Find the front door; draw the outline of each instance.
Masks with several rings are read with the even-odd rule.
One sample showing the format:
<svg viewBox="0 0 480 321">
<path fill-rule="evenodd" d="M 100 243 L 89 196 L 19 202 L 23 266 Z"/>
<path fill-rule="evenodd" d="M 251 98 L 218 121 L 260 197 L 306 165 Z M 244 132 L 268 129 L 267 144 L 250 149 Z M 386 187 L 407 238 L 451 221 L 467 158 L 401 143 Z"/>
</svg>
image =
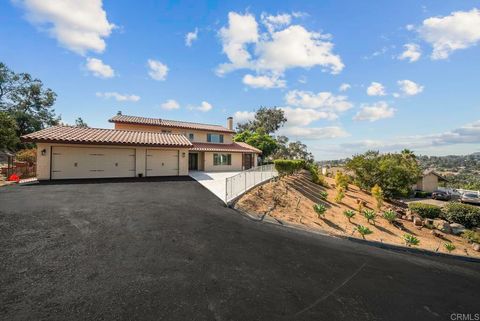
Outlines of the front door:
<svg viewBox="0 0 480 321">
<path fill-rule="evenodd" d="M 196 153 L 189 153 L 189 170 L 198 170 L 198 154 Z"/>
<path fill-rule="evenodd" d="M 252 166 L 253 168 L 253 159 L 252 154 L 243 154 L 244 156 L 244 169 L 246 170 L 251 168 Z"/>
</svg>

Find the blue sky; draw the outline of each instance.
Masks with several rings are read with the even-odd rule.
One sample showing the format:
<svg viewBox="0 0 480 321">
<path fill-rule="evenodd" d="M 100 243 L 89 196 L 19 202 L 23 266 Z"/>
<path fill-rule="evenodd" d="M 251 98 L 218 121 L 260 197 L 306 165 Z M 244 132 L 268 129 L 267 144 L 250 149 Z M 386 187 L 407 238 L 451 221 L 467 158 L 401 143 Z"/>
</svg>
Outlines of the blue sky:
<svg viewBox="0 0 480 321">
<path fill-rule="evenodd" d="M 431 155 L 464 154 L 480 151 L 480 1 L 257 1 L 253 2 L 241 1 L 92 1 L 16 0 L 0 2 L 0 59 L 16 72 L 29 72 L 58 94 L 55 108 L 66 124 L 81 116 L 91 127 L 111 127 L 107 120 L 119 110 L 126 114 L 200 122 L 224 124 L 227 117 L 233 115 L 236 120 L 248 119 L 259 106 L 283 107 L 289 120 L 280 133 L 305 142 L 318 160 L 345 157 L 371 148 L 388 152 L 408 147 L 418 153 Z"/>
</svg>

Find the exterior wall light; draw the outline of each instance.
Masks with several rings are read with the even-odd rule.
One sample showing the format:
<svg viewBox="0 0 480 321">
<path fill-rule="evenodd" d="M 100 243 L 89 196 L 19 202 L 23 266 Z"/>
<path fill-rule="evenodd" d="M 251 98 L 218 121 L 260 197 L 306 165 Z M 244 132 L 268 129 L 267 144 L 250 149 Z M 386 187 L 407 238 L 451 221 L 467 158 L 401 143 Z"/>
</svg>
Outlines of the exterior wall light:
<svg viewBox="0 0 480 321">
<path fill-rule="evenodd" d="M 186 154 L 185 152 L 182 152 L 182 158 L 185 158 Z"/>
<path fill-rule="evenodd" d="M 43 149 L 41 152 L 41 155 L 44 156 L 45 156 L 47 151 L 45 150 L 47 149 Z"/>
</svg>

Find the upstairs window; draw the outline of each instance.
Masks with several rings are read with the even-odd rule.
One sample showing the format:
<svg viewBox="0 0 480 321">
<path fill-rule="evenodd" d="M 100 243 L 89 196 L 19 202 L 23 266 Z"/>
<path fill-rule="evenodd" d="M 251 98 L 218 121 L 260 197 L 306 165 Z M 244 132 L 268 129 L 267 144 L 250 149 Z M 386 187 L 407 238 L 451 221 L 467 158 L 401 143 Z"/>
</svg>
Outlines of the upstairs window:
<svg viewBox="0 0 480 321">
<path fill-rule="evenodd" d="M 194 133 L 189 133 L 188 136 L 189 140 L 192 141 L 194 140 Z"/>
<path fill-rule="evenodd" d="M 213 164 L 214 166 L 223 165 L 231 165 L 231 154 L 214 154 L 213 157 Z"/>
<path fill-rule="evenodd" d="M 208 133 L 207 136 L 207 142 L 216 143 L 223 143 L 224 141 L 224 136 L 221 134 L 214 134 Z"/>
</svg>

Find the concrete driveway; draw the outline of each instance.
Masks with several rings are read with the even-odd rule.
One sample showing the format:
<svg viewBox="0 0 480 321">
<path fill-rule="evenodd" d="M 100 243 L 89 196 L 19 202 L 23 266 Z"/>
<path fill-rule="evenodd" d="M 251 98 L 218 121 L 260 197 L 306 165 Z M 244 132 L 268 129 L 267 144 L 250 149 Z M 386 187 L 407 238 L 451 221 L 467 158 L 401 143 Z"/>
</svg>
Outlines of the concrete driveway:
<svg viewBox="0 0 480 321">
<path fill-rule="evenodd" d="M 50 185 L 10 186 L 0 188 L 0 320 L 303 320 L 451 320 L 451 313 L 472 314 L 479 313 L 480 264 L 472 262 L 385 250 L 346 240 L 287 229 L 283 227 L 249 220 L 223 204 L 221 200 L 191 178 L 176 178 L 171 180 L 151 179 L 123 181 L 71 182 Z"/>
<path fill-rule="evenodd" d="M 216 172 L 193 171 L 189 171 L 189 175 L 218 197 L 223 201 L 225 201 L 226 191 L 226 178 L 231 177 L 237 175 L 241 171 Z"/>
</svg>

